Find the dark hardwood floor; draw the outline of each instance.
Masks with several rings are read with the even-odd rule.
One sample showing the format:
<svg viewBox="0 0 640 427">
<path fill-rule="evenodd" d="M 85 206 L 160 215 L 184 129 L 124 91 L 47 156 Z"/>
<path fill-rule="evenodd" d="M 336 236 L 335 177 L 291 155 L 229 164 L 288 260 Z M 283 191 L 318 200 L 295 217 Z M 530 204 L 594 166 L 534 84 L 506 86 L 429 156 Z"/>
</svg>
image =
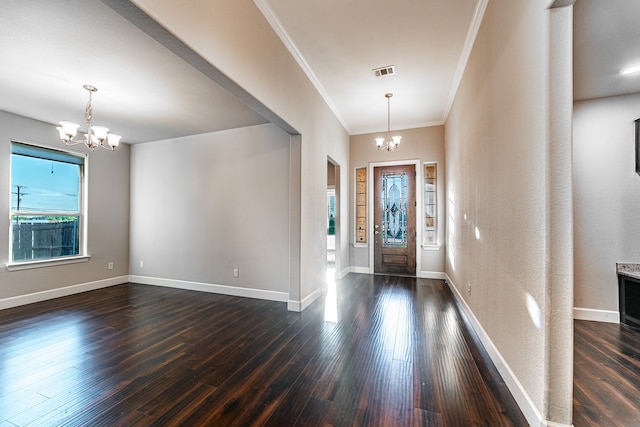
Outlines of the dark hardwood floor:
<svg viewBox="0 0 640 427">
<path fill-rule="evenodd" d="M 575 320 L 574 325 L 575 330 L 574 359 L 574 427 L 603 426 L 619 426 L 623 427 L 640 426 L 640 330 L 623 324 L 614 324 Z"/>
<path fill-rule="evenodd" d="M 350 274 L 303 313 L 287 312 L 286 304 L 143 285 L 128 284 L 0 311 L 0 426 L 260 426 L 523 426 L 527 424 L 509 392 L 458 311 L 453 298 L 443 281 L 435 280 Z"/>
</svg>

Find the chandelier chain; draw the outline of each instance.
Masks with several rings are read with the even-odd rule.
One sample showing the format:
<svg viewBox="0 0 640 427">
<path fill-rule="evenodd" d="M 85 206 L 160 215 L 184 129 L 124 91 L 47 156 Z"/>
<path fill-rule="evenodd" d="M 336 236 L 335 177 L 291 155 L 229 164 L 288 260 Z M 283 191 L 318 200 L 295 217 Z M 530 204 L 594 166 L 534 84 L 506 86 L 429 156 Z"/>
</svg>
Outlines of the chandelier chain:
<svg viewBox="0 0 640 427">
<path fill-rule="evenodd" d="M 91 126 L 92 118 L 92 92 L 94 91 L 89 90 L 89 97 L 88 101 L 86 105 L 85 114 L 85 119 L 86 123 L 89 127 Z"/>
</svg>

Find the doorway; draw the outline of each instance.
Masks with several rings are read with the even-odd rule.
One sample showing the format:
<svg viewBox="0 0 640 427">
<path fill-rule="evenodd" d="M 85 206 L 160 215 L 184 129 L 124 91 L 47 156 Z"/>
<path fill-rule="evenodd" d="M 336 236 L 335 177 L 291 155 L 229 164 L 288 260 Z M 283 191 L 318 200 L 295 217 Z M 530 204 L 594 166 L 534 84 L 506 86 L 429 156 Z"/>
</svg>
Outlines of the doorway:
<svg viewBox="0 0 640 427">
<path fill-rule="evenodd" d="M 339 270 L 339 251 L 340 231 L 339 227 L 340 197 L 339 179 L 340 173 L 340 167 L 328 157 L 327 162 L 327 202 L 326 207 L 327 219 L 327 238 L 326 251 L 328 274 L 335 275 Z"/>
<path fill-rule="evenodd" d="M 416 275 L 416 168 L 415 164 L 400 165 L 374 167 L 373 171 L 374 179 L 373 229 L 374 251 L 374 273 Z"/>
</svg>

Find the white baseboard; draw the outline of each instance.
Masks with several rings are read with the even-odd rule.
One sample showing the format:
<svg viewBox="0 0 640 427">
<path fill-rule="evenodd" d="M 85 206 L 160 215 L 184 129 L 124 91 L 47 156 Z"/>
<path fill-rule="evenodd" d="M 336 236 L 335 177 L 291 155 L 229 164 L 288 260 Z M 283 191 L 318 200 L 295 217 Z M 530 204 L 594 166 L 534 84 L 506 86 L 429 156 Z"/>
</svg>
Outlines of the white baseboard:
<svg viewBox="0 0 640 427">
<path fill-rule="evenodd" d="M 181 289 L 228 295 L 233 296 L 253 298 L 281 302 L 287 302 L 288 298 L 288 293 L 284 292 L 271 291 L 251 288 L 246 288 L 206 283 L 179 280 L 133 275 L 129 275 L 129 281 L 135 283 L 159 286 Z"/>
<path fill-rule="evenodd" d="M 367 274 L 371 274 L 370 273 L 369 267 L 362 267 L 352 266 L 348 268 L 351 273 Z"/>
<path fill-rule="evenodd" d="M 573 424 L 570 425 L 558 423 L 550 421 L 546 421 L 540 426 L 543 427 L 573 427 Z"/>
<path fill-rule="evenodd" d="M 423 278 L 434 279 L 447 280 L 447 276 L 444 272 L 426 271 L 421 271 L 418 277 Z"/>
<path fill-rule="evenodd" d="M 317 289 L 301 301 L 289 300 L 287 302 L 287 307 L 288 311 L 301 312 L 309 306 L 317 299 L 321 297 L 324 293 L 326 289 L 326 286 L 321 288 Z"/>
<path fill-rule="evenodd" d="M 450 278 L 445 274 L 446 278 L 446 282 L 457 300 L 490 357 L 506 384 L 528 422 L 532 426 L 540 426 L 569 427 L 566 425 L 555 423 L 551 424 L 544 419 L 526 391 L 487 334 L 462 296 Z"/>
<path fill-rule="evenodd" d="M 74 285 L 43 291 L 12 297 L 0 299 L 0 309 L 5 309 L 33 303 L 84 292 L 126 283 L 129 281 L 129 276 L 121 276 L 112 278 Z"/>
<path fill-rule="evenodd" d="M 336 279 L 341 279 L 343 278 L 350 272 L 350 268 L 348 267 L 337 273 Z"/>
<path fill-rule="evenodd" d="M 579 320 L 584 320 L 601 322 L 608 323 L 620 323 L 620 313 L 616 311 L 593 309 L 574 307 L 573 311 L 574 319 Z"/>
</svg>

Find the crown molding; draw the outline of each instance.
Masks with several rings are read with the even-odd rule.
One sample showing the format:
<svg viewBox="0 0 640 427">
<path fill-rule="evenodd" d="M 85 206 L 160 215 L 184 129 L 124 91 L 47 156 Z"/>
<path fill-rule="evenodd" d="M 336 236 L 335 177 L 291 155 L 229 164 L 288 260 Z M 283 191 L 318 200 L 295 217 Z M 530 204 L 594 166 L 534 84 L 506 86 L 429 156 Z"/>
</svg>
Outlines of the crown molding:
<svg viewBox="0 0 640 427">
<path fill-rule="evenodd" d="M 287 49 L 328 106 L 347 132 L 349 134 L 351 134 L 351 130 L 339 112 L 336 106 L 320 82 L 302 54 L 299 50 L 278 18 L 275 13 L 266 0 L 253 0 L 258 8 Z"/>
<path fill-rule="evenodd" d="M 477 4 L 468 30 L 463 48 L 452 82 L 448 101 L 446 105 L 445 112 L 443 116 L 442 123 L 446 122 L 454 101 L 471 53 L 474 44 L 488 4 L 488 0 L 479 0 Z"/>
</svg>

